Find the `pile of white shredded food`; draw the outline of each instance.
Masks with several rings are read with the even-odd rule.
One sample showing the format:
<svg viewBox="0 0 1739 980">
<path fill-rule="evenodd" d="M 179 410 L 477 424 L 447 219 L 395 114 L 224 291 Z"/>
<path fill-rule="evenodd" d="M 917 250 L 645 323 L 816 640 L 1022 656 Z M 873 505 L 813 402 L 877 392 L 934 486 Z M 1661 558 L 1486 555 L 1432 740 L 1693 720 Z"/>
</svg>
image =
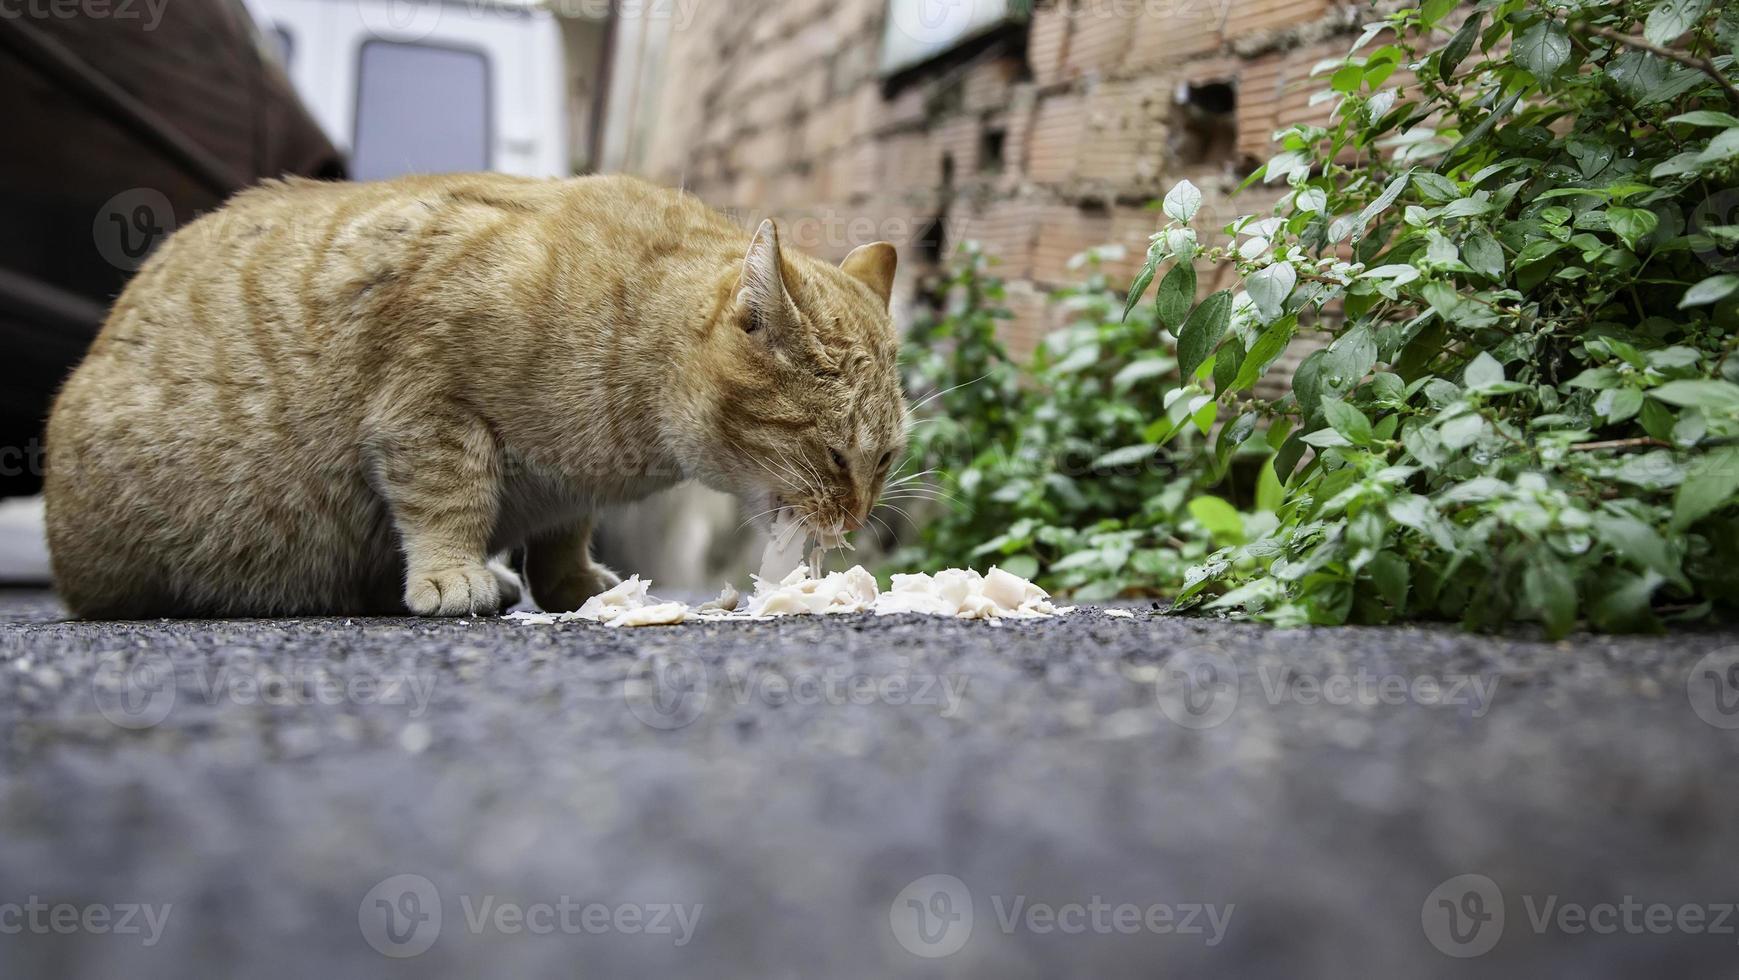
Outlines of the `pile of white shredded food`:
<svg viewBox="0 0 1739 980">
<path fill-rule="evenodd" d="M 894 574 L 890 591 L 880 591 L 876 578 L 860 565 L 817 577 L 810 567 L 798 567 L 777 581 L 755 576 L 755 592 L 745 600 L 728 584 L 718 598 L 695 608 L 679 601 L 662 601 L 648 594 L 651 583 L 634 576 L 588 601 L 577 611 L 558 613 L 514 612 L 506 618 L 537 625 L 587 620 L 613 627 L 671 625 L 692 621 L 764 620 L 782 616 L 851 613 L 899 614 L 912 613 L 994 621 L 1064 616 L 1075 608 L 1054 606 L 1047 593 L 1030 581 L 995 567 L 984 575 L 970 569 L 949 569 L 934 574 Z"/>
<path fill-rule="evenodd" d="M 786 510 L 774 519 L 753 594 L 745 599 L 728 583 L 718 597 L 695 608 L 679 601 L 664 601 L 650 595 L 651 583 L 636 575 L 585 602 L 578 610 L 562 613 L 511 612 L 509 619 L 536 624 L 588 621 L 615 627 L 671 625 L 692 621 L 764 620 L 782 616 L 851 613 L 899 614 L 909 613 L 993 621 L 1063 616 L 1075 608 L 1054 606 L 1047 592 L 1026 579 L 995 567 L 985 574 L 969 569 L 947 569 L 934 574 L 895 574 L 890 591 L 882 592 L 875 577 L 860 565 L 843 572 L 820 573 L 825 542 L 850 548 L 837 528 L 804 557 L 808 539 L 795 515 Z"/>
</svg>

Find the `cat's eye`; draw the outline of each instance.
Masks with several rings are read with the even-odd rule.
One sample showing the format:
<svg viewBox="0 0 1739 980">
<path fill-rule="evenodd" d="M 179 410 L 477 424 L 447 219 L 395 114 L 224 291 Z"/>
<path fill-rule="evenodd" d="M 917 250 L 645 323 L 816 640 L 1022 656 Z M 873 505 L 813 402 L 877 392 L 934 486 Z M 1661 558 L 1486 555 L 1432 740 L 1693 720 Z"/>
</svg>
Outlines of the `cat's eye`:
<svg viewBox="0 0 1739 980">
<path fill-rule="evenodd" d="M 884 452 L 880 459 L 877 467 L 878 471 L 885 471 L 888 467 L 892 459 L 892 450 Z"/>
<path fill-rule="evenodd" d="M 846 458 L 837 449 L 829 448 L 832 461 L 839 469 L 843 470 L 847 469 L 848 464 Z"/>
</svg>

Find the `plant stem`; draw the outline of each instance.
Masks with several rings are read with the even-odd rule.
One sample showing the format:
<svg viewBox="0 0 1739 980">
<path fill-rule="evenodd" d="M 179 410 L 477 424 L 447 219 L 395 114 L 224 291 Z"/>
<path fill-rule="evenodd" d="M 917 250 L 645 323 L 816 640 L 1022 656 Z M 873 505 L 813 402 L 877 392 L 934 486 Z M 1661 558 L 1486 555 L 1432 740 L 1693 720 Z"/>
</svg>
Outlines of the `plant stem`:
<svg viewBox="0 0 1739 980">
<path fill-rule="evenodd" d="M 1605 27 L 1583 24 L 1572 24 L 1574 28 L 1605 38 L 1615 43 L 1631 47 L 1705 73 L 1715 80 L 1724 90 L 1727 98 L 1735 107 L 1739 107 L 1739 88 L 1718 69 L 1711 60 L 1692 56 L 1657 45 L 1643 38 L 1636 37 Z"/>
<path fill-rule="evenodd" d="M 1625 450 L 1637 448 L 1673 448 L 1671 443 L 1650 437 L 1638 437 L 1623 439 L 1583 443 L 1569 447 L 1571 451 L 1582 452 L 1613 450 Z"/>
</svg>

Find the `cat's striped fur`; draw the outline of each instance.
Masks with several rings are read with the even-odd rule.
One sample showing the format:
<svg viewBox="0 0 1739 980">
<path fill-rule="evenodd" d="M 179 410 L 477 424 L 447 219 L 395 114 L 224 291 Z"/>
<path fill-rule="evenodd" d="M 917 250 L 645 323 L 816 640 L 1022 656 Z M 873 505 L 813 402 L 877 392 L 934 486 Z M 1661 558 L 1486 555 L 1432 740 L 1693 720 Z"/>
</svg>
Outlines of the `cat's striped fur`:
<svg viewBox="0 0 1739 980">
<path fill-rule="evenodd" d="M 895 367 L 896 339 L 887 311 L 896 257 L 884 242 L 858 248 L 840 268 L 781 248 L 769 221 L 753 237 L 691 197 L 620 176 L 550 181 L 470 174 L 369 183 L 270 182 L 176 233 L 127 286 L 86 358 L 59 394 L 48 427 L 47 523 L 58 589 L 75 614 L 104 618 L 378 613 L 459 614 L 494 611 L 518 586 L 487 557 L 525 544 L 530 590 L 543 608 L 570 609 L 616 580 L 587 555 L 593 513 L 692 477 L 745 498 L 756 512 L 787 503 L 820 528 L 861 522 L 903 446 L 904 407 Z"/>
</svg>

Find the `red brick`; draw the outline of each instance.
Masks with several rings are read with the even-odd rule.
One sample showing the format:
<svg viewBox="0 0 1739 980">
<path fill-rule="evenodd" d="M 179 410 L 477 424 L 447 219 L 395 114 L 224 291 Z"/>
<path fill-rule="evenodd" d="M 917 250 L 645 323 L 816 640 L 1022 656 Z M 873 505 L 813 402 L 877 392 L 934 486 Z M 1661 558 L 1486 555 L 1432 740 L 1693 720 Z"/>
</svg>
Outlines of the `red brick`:
<svg viewBox="0 0 1739 980">
<path fill-rule="evenodd" d="M 1063 69 L 1064 75 L 1071 77 L 1108 72 L 1122 62 L 1129 48 L 1139 4 L 1118 2 L 1090 2 L 1072 13 Z"/>
<path fill-rule="evenodd" d="M 1218 50 L 1222 44 L 1221 25 L 1221 4 L 1234 3 L 1238 0 L 1167 0 L 1152 4 L 1136 22 L 1126 63 L 1134 68 L 1171 65 Z"/>
<path fill-rule="evenodd" d="M 1028 38 L 1027 60 L 1036 82 L 1041 85 L 1051 85 L 1061 77 L 1064 51 L 1070 27 L 1068 11 L 1059 4 L 1049 4 L 1035 11 L 1030 24 Z"/>
<path fill-rule="evenodd" d="M 1029 178 L 1038 183 L 1060 182 L 1074 176 L 1082 138 L 1084 118 L 1082 97 L 1070 94 L 1049 97 L 1038 103 L 1027 142 L 1026 170 Z"/>
</svg>

